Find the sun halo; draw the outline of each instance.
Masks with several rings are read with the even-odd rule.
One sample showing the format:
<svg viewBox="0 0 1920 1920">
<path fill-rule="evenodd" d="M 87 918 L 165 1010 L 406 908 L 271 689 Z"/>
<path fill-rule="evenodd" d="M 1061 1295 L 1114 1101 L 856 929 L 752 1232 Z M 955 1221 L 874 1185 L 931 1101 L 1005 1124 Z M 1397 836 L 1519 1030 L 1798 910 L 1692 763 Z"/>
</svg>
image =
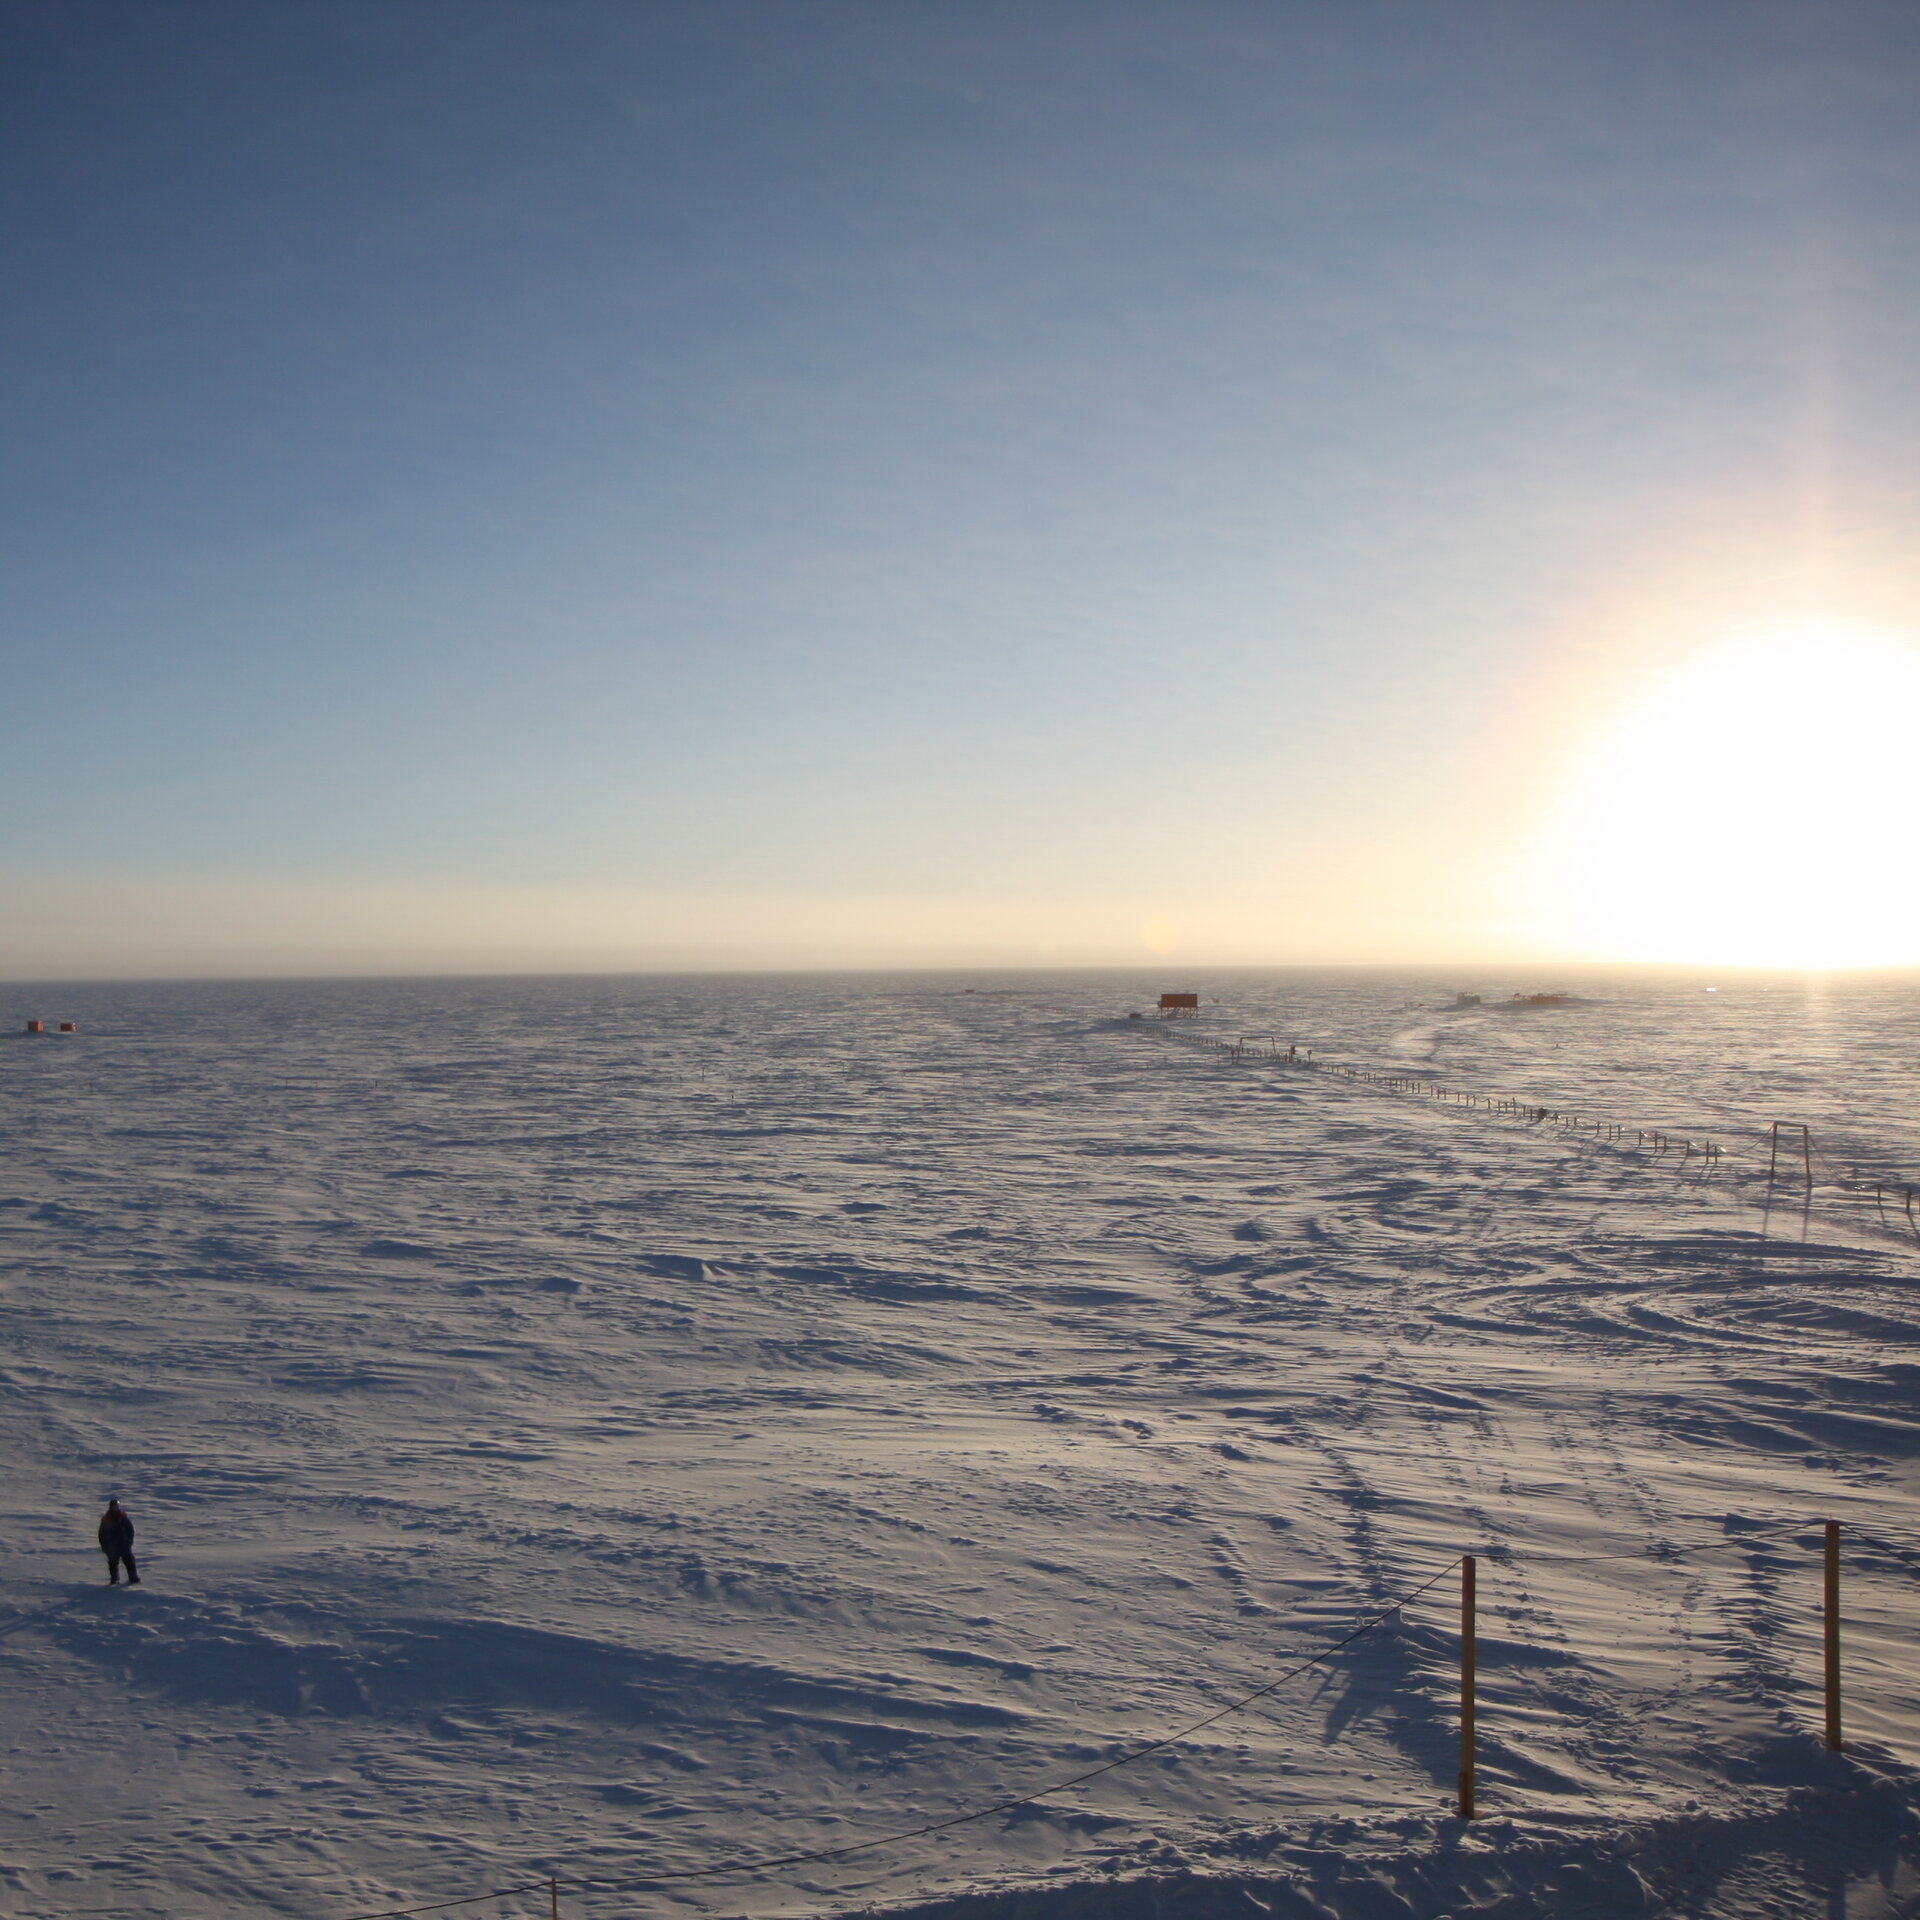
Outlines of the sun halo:
<svg viewBox="0 0 1920 1920">
<path fill-rule="evenodd" d="M 1895 966 L 1920 963 L 1920 909 L 1907 865 L 1920 815 L 1920 653 L 1884 633 L 1826 622 L 1732 640 L 1691 659 L 1629 706 L 1583 756 L 1534 855 L 1533 889 L 1543 927 L 1555 944 L 1598 958 L 1792 968 Z"/>
</svg>

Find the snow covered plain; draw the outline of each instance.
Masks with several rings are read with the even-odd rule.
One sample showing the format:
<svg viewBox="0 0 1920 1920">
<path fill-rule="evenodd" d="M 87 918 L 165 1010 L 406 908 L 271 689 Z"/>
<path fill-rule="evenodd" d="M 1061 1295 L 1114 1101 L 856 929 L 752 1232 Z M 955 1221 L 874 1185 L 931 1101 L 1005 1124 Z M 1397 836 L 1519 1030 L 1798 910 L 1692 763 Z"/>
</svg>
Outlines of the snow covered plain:
<svg viewBox="0 0 1920 1920">
<path fill-rule="evenodd" d="M 1208 1026 L 1697 1135 L 1802 1120 L 1848 1165 L 1920 1178 L 1920 986 L 1597 977 L 1566 1008 L 1449 1010 L 1454 984 L 1501 994 L 1553 980 L 1162 970 L 1158 973 L 5 988 L 3 1024 L 77 1018 L 83 1032 L 0 1040 L 6 1436 L 0 1912 L 348 1917 L 556 1874 L 621 1882 L 854 1841 L 1041 1787 L 1200 1718 L 1472 1550 L 1482 1562 L 1482 1821 L 1450 1818 L 1455 1725 L 1451 1583 L 1243 1714 L 1075 1791 L 890 1849 L 790 1870 L 561 1896 L 566 1915 L 814 1916 L 879 1906 L 944 1920 L 1218 1916 L 1896 1915 L 1919 1911 L 1920 1250 L 1900 1230 L 1756 1201 L 1749 1159 L 1721 1173 L 1269 1064 L 1202 1054 L 1125 1015 L 1162 986 L 1199 986 Z M 1818 1745 L 1818 1520 L 1846 1523 L 1851 1756 Z M 135 1513 L 147 1585 L 109 1591 L 90 1533 L 109 1492 Z M 464 1909 L 481 1917 L 546 1911 L 526 1894 Z"/>
</svg>

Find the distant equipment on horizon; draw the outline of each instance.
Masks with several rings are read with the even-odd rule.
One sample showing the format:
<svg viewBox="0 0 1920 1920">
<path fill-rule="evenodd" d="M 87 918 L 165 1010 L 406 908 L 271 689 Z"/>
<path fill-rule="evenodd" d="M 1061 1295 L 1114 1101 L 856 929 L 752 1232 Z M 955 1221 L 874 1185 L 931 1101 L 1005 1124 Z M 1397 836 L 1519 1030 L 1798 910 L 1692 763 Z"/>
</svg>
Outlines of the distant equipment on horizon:
<svg viewBox="0 0 1920 1920">
<path fill-rule="evenodd" d="M 47 1023 L 41 1019 L 30 1019 L 25 1022 L 24 1031 L 30 1034 L 44 1034 L 47 1030 Z M 78 1033 L 77 1023 L 68 1021 L 58 1023 L 58 1031 L 62 1033 Z"/>
<path fill-rule="evenodd" d="M 1158 1008 L 1159 1018 L 1197 1018 L 1200 1002 L 1198 993 L 1169 992 L 1159 995 Z"/>
<path fill-rule="evenodd" d="M 1515 992 L 1507 1004 L 1514 1006 L 1550 1006 L 1567 1004 L 1571 996 L 1565 992 L 1545 992 L 1521 993 Z M 1457 991 L 1452 1004 L 1457 1010 L 1481 1006 L 1484 998 L 1478 994 Z"/>
</svg>

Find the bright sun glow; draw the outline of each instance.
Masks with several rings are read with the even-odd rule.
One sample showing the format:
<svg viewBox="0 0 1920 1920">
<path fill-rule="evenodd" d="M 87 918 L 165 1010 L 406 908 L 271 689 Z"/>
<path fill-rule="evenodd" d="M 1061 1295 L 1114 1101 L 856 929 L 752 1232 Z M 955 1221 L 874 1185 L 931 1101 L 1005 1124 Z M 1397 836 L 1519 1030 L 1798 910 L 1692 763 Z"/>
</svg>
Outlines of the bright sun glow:
<svg viewBox="0 0 1920 1920">
<path fill-rule="evenodd" d="M 1811 968 L 1920 964 L 1920 897 L 1911 868 L 1916 826 L 1920 826 L 1920 653 L 1885 636 L 1834 626 L 1795 630 L 1726 645 L 1692 661 L 1627 713 L 1578 769 L 1559 817 L 1539 846 L 1538 890 L 1550 933 L 1564 944 L 1609 958 Z"/>
</svg>

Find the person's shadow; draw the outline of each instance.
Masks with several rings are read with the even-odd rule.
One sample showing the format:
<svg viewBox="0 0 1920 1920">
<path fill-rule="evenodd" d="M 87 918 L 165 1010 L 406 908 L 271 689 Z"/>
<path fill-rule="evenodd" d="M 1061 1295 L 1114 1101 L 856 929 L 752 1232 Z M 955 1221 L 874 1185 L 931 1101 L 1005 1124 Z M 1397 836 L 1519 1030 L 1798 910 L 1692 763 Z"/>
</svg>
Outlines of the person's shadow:
<svg viewBox="0 0 1920 1920">
<path fill-rule="evenodd" d="M 0 1638 L 5 1638 L 34 1624 L 46 1620 L 72 1606 L 78 1596 L 70 1595 L 54 1602 L 36 1612 L 20 1615 L 0 1625 Z"/>
</svg>

